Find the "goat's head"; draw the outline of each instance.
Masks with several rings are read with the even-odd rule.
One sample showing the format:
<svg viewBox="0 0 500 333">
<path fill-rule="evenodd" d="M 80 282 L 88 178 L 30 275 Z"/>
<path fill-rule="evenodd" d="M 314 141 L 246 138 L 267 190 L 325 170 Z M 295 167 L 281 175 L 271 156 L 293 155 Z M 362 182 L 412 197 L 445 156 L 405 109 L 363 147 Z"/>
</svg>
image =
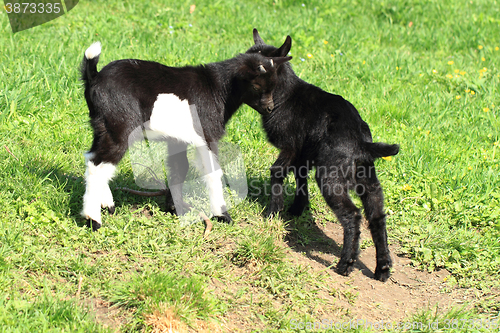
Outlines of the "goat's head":
<svg viewBox="0 0 500 333">
<path fill-rule="evenodd" d="M 247 54 L 261 54 L 266 57 L 285 57 L 289 52 L 291 48 L 291 43 L 292 41 L 290 36 L 287 36 L 285 41 L 282 46 L 278 48 L 274 46 L 266 44 L 260 36 L 257 29 L 253 29 L 253 34 L 254 44 L 251 48 L 246 51 Z"/>
<path fill-rule="evenodd" d="M 278 70 L 281 65 L 293 58 L 286 56 L 291 46 L 291 39 L 288 38 L 284 45 L 288 43 L 288 50 L 283 55 L 277 56 L 265 56 L 259 53 L 251 54 L 245 54 L 246 59 L 245 64 L 246 91 L 243 102 L 250 106 L 262 114 L 266 114 L 271 113 L 274 108 L 273 95 L 273 91 L 278 82 Z"/>
</svg>

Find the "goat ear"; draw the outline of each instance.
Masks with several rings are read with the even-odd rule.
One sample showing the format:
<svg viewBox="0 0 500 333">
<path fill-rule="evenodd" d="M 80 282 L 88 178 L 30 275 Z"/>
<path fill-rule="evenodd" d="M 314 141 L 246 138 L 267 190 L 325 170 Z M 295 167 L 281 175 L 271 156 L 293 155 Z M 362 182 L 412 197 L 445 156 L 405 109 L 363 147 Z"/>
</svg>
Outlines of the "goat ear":
<svg viewBox="0 0 500 333">
<path fill-rule="evenodd" d="M 272 57 L 270 58 L 271 62 L 274 66 L 278 67 L 282 64 L 286 62 L 287 62 L 292 59 L 291 55 L 290 57 Z"/>
<path fill-rule="evenodd" d="M 292 40 L 290 36 L 288 35 L 283 45 L 278 49 L 272 53 L 272 56 L 275 57 L 285 57 L 289 52 L 291 48 Z"/>
<path fill-rule="evenodd" d="M 263 41 L 258 32 L 256 28 L 254 28 L 253 31 L 253 37 L 255 45 L 265 45 L 264 41 Z"/>
</svg>

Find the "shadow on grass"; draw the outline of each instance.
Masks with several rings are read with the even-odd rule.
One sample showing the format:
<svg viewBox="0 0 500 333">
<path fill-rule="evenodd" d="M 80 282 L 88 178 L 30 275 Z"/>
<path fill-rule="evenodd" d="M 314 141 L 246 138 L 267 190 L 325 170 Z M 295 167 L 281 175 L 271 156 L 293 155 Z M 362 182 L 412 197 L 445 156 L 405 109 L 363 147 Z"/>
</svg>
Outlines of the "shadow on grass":
<svg viewBox="0 0 500 333">
<path fill-rule="evenodd" d="M 85 190 L 84 176 L 66 172 L 59 166 L 53 165 L 49 162 L 36 160 L 25 165 L 29 173 L 42 181 L 47 179 L 51 180 L 56 187 L 69 195 L 69 217 L 80 227 L 88 226 L 88 221 L 81 216 L 83 197 Z M 124 187 L 140 190 L 134 183 L 134 178 L 131 172 L 119 172 L 109 184 L 115 203 L 115 207 L 119 207 L 127 204 L 134 205 L 141 205 L 153 202 L 163 209 L 166 207 L 165 200 L 165 196 L 153 197 L 148 197 L 138 196 L 115 188 Z M 108 214 L 107 210 L 103 209 L 101 214 Z M 55 211 L 58 208 L 53 207 Z"/>
<path fill-rule="evenodd" d="M 293 202 L 294 195 L 284 194 L 285 210 L 279 214 L 286 225 L 287 233 L 285 237 L 285 241 L 290 248 L 296 252 L 304 254 L 308 258 L 317 262 L 326 267 L 331 267 L 335 270 L 336 263 L 326 260 L 314 253 L 321 252 L 340 259 L 342 248 L 342 244 L 339 245 L 336 241 L 331 238 L 318 226 L 317 222 L 311 213 L 309 205 L 308 204 L 300 216 L 295 216 L 287 212 Z M 270 199 L 270 196 L 262 193 L 266 193 L 263 189 L 269 181 L 268 179 L 259 178 L 256 182 L 255 178 L 252 184 L 262 189 L 256 192 L 261 195 L 253 195 L 249 193 L 249 199 L 264 207 L 262 214 L 265 218 Z M 360 270 L 364 275 L 370 278 L 374 278 L 374 273 L 358 258 L 354 265 L 355 268 Z M 331 223 L 338 223 L 338 221 L 331 221 Z M 290 184 L 285 185 L 290 186 Z"/>
</svg>

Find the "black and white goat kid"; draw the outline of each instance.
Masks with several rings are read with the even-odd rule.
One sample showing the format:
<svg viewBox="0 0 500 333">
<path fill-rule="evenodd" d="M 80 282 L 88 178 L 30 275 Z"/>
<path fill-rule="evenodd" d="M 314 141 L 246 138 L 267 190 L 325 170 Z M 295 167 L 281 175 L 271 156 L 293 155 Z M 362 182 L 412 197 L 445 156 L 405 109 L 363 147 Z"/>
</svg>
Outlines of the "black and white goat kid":
<svg viewBox="0 0 500 333">
<path fill-rule="evenodd" d="M 220 221 L 231 222 L 231 218 L 226 209 L 221 178 L 223 173 L 217 166 L 216 144 L 225 133 L 225 124 L 244 102 L 261 113 L 268 113 L 274 108 L 272 91 L 277 81 L 277 68 L 292 57 L 265 57 L 259 54 L 241 54 L 229 60 L 197 66 L 169 67 L 155 62 L 131 59 L 112 61 L 98 73 L 97 65 L 102 46 L 98 42 L 91 45 L 85 52 L 81 67 L 81 73 L 94 136 L 90 151 L 85 154 L 86 164 L 86 190 L 83 199 L 82 215 L 91 221 L 93 231 L 101 227 L 101 207 L 106 208 L 112 214 L 115 208 L 112 194 L 108 184 L 115 172 L 117 165 L 127 151 L 129 135 L 135 130 L 141 128 L 150 134 L 167 140 L 169 151 L 176 151 L 175 158 L 169 155 L 168 162 L 171 172 L 169 184 L 174 200 L 182 200 L 182 187 L 175 186 L 175 190 L 170 184 L 182 184 L 188 170 L 186 146 L 193 143 L 198 153 L 209 192 L 211 212 Z M 174 208 L 179 215 L 183 213 L 180 205 Z M 283 47 L 290 49 L 291 41 Z"/>
<path fill-rule="evenodd" d="M 308 203 L 307 174 L 314 166 L 316 170 L 315 177 L 324 198 L 336 215 L 344 230 L 344 243 L 337 269 L 340 274 L 347 275 L 352 271 L 354 262 L 358 255 L 361 215 L 360 210 L 353 204 L 348 192 L 353 189 L 362 201 L 376 250 L 376 264 L 375 278 L 385 282 L 389 277 L 392 264 L 387 243 L 386 220 L 383 208 L 383 192 L 375 172 L 374 161 L 380 157 L 395 155 L 399 152 L 399 146 L 382 143 L 373 143 L 370 130 L 353 105 L 340 96 L 328 93 L 296 76 L 288 63 L 279 68 L 278 73 L 279 81 L 274 91 L 275 109 L 270 113 L 262 114 L 263 126 L 270 142 L 280 150 L 280 154 L 271 168 L 271 182 L 272 194 L 268 214 L 274 214 L 284 209 L 283 190 L 283 180 L 289 172 L 294 172 L 296 181 L 296 196 L 288 212 L 300 216 Z M 272 57 L 286 56 L 287 50 L 266 45 L 255 28 L 253 38 L 255 45 L 248 50 L 247 54 L 261 54 Z"/>
</svg>

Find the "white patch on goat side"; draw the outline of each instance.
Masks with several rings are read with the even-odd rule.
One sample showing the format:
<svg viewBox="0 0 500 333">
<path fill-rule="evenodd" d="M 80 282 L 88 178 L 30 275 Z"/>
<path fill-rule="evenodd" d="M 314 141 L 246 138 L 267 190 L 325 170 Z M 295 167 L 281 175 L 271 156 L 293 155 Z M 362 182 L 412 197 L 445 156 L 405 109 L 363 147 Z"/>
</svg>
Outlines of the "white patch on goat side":
<svg viewBox="0 0 500 333">
<path fill-rule="evenodd" d="M 85 57 L 88 59 L 92 59 L 100 55 L 101 51 L 101 46 L 100 42 L 94 42 L 85 52 Z"/>
<path fill-rule="evenodd" d="M 182 100 L 174 94 L 159 94 L 154 104 L 151 116 L 149 122 L 145 126 L 149 138 L 153 138 L 159 136 L 163 136 L 169 138 L 173 138 L 183 142 L 197 146 L 206 145 L 206 141 L 199 133 L 203 133 L 198 116 L 197 115 L 195 106 L 190 106 L 187 100 Z"/>
<path fill-rule="evenodd" d="M 97 166 L 90 160 L 95 155 L 92 153 L 87 153 L 85 156 L 87 169 L 85 174 L 86 190 L 83 199 L 83 205 L 82 216 L 88 219 L 91 219 L 101 224 L 101 207 L 114 207 L 113 198 L 108 183 L 113 178 L 116 166 L 110 163 L 101 163 Z"/>
</svg>

